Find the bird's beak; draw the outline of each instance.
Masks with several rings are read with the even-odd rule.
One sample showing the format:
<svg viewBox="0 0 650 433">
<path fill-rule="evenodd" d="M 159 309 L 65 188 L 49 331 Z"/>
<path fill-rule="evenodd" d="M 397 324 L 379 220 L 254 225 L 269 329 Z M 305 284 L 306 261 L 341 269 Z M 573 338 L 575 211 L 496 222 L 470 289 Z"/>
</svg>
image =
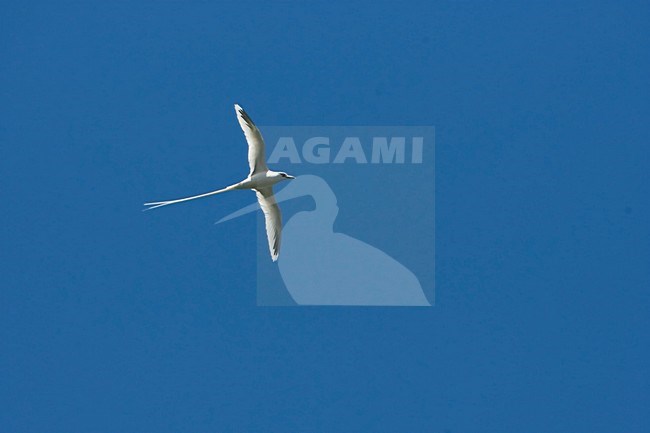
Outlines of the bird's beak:
<svg viewBox="0 0 650 433">
<path fill-rule="evenodd" d="M 290 175 L 285 176 L 288 178 L 286 179 L 295 179 L 295 177 Z"/>
</svg>

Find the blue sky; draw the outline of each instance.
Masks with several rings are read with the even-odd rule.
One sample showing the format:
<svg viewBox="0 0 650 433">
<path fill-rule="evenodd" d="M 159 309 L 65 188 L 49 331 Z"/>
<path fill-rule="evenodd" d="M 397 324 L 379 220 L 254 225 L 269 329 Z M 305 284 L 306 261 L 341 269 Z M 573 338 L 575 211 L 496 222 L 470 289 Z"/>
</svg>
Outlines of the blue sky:
<svg viewBox="0 0 650 433">
<path fill-rule="evenodd" d="M 233 432 L 237 431 L 510 432 L 640 432 L 648 430 L 648 350 L 649 222 L 648 141 L 648 3 L 524 3 L 469 2 L 373 3 L 351 7 L 336 3 L 213 3 L 9 4 L 0 5 L 0 172 L 3 178 L 0 217 L 0 424 L 3 432 Z M 221 186 L 244 175 L 241 131 L 234 124 L 232 103 L 242 103 L 260 125 L 436 125 L 436 305 L 432 308 L 263 308 L 255 306 L 255 219 L 242 219 L 224 229 L 211 225 L 217 218 L 252 201 L 249 194 L 235 194 L 149 214 L 140 213 L 144 200 L 173 197 Z"/>
</svg>

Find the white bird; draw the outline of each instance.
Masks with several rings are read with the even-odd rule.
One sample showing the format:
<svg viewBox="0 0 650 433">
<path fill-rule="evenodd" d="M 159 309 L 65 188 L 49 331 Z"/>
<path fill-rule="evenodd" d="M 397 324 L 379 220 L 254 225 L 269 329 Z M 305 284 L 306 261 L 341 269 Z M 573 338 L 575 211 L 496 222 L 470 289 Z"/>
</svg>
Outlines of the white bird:
<svg viewBox="0 0 650 433">
<path fill-rule="evenodd" d="M 198 195 L 174 200 L 162 201 L 145 203 L 147 210 L 209 196 L 237 189 L 250 189 L 255 190 L 258 202 L 265 216 L 265 223 L 270 253 L 273 261 L 277 260 L 279 255 L 282 225 L 282 219 L 280 210 L 273 193 L 273 185 L 279 182 L 296 178 L 283 172 L 276 172 L 268 169 L 265 160 L 265 143 L 259 130 L 251 119 L 241 106 L 234 104 L 235 109 L 239 123 L 245 135 L 248 145 L 248 159 L 250 170 L 249 175 L 242 181 L 221 189 Z"/>
</svg>

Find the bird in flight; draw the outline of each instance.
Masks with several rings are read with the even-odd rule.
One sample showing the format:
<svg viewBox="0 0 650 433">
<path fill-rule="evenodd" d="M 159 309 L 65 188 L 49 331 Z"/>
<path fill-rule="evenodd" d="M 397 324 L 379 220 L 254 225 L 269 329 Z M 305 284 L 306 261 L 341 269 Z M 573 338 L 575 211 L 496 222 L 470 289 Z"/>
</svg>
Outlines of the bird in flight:
<svg viewBox="0 0 650 433">
<path fill-rule="evenodd" d="M 265 161 L 265 143 L 259 130 L 251 119 L 241 106 L 235 104 L 235 109 L 238 121 L 243 131 L 248 144 L 248 159 L 250 171 L 246 178 L 240 182 L 221 189 L 194 196 L 172 200 L 145 203 L 147 210 L 200 198 L 206 197 L 238 189 L 250 189 L 256 192 L 258 202 L 264 214 L 267 237 L 272 260 L 276 261 L 279 255 L 282 224 L 281 212 L 274 196 L 273 185 L 282 181 L 295 178 L 286 173 L 269 170 Z"/>
</svg>

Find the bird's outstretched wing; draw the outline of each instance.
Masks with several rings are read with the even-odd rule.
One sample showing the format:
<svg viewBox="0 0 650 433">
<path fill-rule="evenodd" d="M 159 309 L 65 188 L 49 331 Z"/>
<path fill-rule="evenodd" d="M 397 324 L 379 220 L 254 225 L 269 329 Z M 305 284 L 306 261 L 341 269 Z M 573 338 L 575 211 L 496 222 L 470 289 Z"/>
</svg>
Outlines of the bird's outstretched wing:
<svg viewBox="0 0 650 433">
<path fill-rule="evenodd" d="M 240 105 L 235 104 L 235 109 L 239 123 L 245 135 L 248 145 L 248 158 L 251 176 L 259 172 L 263 172 L 268 170 L 265 160 L 265 144 L 260 132 L 252 120 Z"/>
<path fill-rule="evenodd" d="M 275 199 L 272 187 L 255 189 L 259 204 L 265 216 L 265 221 L 266 231 L 270 253 L 273 261 L 277 260 L 279 255 L 281 235 L 282 225 L 282 219 L 279 207 Z"/>
</svg>

